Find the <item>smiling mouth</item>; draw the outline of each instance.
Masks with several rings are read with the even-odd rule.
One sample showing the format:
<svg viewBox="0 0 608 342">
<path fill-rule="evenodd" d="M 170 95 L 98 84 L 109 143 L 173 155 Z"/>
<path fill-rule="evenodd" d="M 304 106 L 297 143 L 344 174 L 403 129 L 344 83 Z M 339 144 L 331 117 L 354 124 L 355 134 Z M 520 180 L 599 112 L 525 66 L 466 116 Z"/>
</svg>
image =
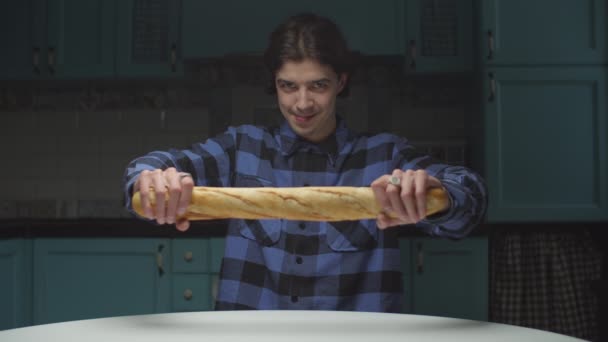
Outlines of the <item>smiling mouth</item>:
<svg viewBox="0 0 608 342">
<path fill-rule="evenodd" d="M 315 114 L 307 116 L 303 116 L 297 115 L 294 114 L 295 121 L 299 123 L 307 123 L 311 121 L 316 115 Z"/>
</svg>

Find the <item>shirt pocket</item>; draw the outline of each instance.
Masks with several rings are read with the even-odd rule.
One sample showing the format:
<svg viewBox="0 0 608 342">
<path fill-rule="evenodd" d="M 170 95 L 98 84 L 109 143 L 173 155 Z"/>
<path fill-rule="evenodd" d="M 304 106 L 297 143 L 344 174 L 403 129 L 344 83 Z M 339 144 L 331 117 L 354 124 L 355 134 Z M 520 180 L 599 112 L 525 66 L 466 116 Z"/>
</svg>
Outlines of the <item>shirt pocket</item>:
<svg viewBox="0 0 608 342">
<path fill-rule="evenodd" d="M 348 252 L 368 250 L 378 247 L 378 230 L 375 220 L 363 220 L 359 221 L 349 221 L 327 222 L 321 223 L 326 226 L 326 237 L 328 246 L 334 251 L 341 252 Z"/>
<path fill-rule="evenodd" d="M 252 240 L 263 246 L 271 246 L 275 244 L 279 241 L 281 234 L 281 220 L 270 219 L 266 220 L 249 220 L 239 219 L 234 221 L 241 236 L 250 240 Z M 235 187 L 266 187 L 274 185 L 271 181 L 258 176 L 239 173 L 234 173 L 233 183 Z"/>
</svg>

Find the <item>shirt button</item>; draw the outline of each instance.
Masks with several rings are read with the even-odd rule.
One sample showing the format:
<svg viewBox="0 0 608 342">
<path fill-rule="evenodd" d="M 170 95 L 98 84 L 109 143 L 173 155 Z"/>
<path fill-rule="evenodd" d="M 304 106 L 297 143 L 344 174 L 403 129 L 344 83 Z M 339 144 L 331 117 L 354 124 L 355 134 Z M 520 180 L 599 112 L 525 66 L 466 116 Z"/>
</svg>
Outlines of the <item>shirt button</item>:
<svg viewBox="0 0 608 342">
<path fill-rule="evenodd" d="M 302 223 L 298 223 L 300 224 L 298 225 L 300 229 L 304 229 L 306 228 L 306 224 L 304 222 L 300 222 Z"/>
<path fill-rule="evenodd" d="M 303 260 L 302 257 L 298 256 L 296 259 L 296 263 L 298 264 L 302 264 Z"/>
<path fill-rule="evenodd" d="M 298 297 L 296 296 L 291 296 L 291 301 L 294 303 L 298 302 Z"/>
</svg>

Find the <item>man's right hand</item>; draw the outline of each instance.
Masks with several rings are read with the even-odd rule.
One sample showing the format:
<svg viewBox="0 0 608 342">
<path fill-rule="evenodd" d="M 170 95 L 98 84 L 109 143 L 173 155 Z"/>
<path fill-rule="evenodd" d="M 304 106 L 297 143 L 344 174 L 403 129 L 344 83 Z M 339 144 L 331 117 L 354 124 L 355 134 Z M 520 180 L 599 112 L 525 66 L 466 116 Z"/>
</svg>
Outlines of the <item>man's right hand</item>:
<svg viewBox="0 0 608 342">
<path fill-rule="evenodd" d="M 157 169 L 152 171 L 146 170 L 142 171 L 134 185 L 134 192 L 139 191 L 141 198 L 141 203 L 146 217 L 150 219 L 154 219 L 160 224 L 175 224 L 176 228 L 181 231 L 185 231 L 190 227 L 190 222 L 186 219 L 175 219 L 184 214 L 191 200 L 194 182 L 190 174 L 183 172 L 179 172 L 172 167 L 165 170 Z M 153 209 L 150 203 L 150 194 L 153 190 L 155 198 L 155 205 Z M 169 200 L 165 206 L 165 197 L 168 192 L 169 196 Z"/>
</svg>

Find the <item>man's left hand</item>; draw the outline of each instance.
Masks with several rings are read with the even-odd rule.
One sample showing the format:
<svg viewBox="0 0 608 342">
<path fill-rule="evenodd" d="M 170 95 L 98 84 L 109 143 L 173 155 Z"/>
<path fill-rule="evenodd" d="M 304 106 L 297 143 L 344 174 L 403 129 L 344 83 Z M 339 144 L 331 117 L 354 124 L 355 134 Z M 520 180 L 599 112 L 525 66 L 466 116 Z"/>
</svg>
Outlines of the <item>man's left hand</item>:
<svg viewBox="0 0 608 342">
<path fill-rule="evenodd" d="M 372 182 L 371 186 L 377 201 L 384 211 L 377 216 L 377 224 L 378 228 L 383 229 L 394 226 L 417 223 L 426 217 L 426 197 L 427 189 L 437 187 L 442 187 L 442 183 L 437 178 L 430 176 L 424 169 L 404 171 L 396 168 L 391 175 L 384 175 Z"/>
</svg>

